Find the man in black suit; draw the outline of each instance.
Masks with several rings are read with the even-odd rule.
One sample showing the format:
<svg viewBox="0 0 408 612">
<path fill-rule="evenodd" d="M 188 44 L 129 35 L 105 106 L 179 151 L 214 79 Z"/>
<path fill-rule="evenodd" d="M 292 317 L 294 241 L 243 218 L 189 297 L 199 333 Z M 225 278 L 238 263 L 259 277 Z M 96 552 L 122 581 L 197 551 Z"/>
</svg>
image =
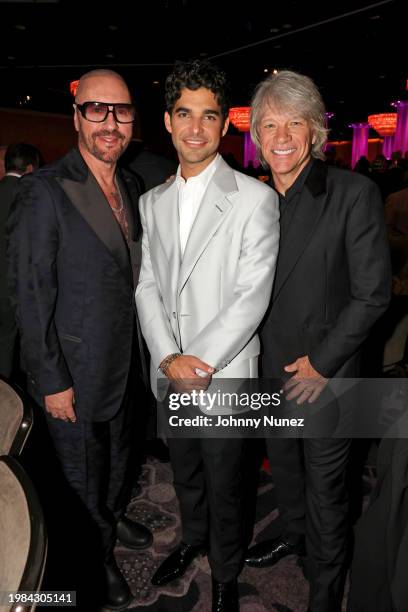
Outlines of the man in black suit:
<svg viewBox="0 0 408 612">
<path fill-rule="evenodd" d="M 7 284 L 6 245 L 6 223 L 9 211 L 17 190 L 19 179 L 24 175 L 31 172 L 39 167 L 40 157 L 39 151 L 33 145 L 22 143 L 16 143 L 8 146 L 4 159 L 6 174 L 0 181 L 0 375 L 6 378 L 10 378 L 12 374 L 17 331 L 14 312 L 11 306 Z"/>
<path fill-rule="evenodd" d="M 389 254 L 380 195 L 374 183 L 364 176 L 324 165 L 322 149 L 326 139 L 325 108 L 319 92 L 310 78 L 289 71 L 283 71 L 268 78 L 258 86 L 252 105 L 251 131 L 263 163 L 271 168 L 274 187 L 280 198 L 281 224 L 280 252 L 271 303 L 262 328 L 263 356 L 263 377 L 286 379 L 287 399 L 297 403 L 315 403 L 330 377 L 358 377 L 359 351 L 372 325 L 386 308 L 390 297 L 390 275 Z M 271 566 L 288 553 L 302 554 L 306 537 L 307 566 L 310 588 L 309 608 L 311 612 L 339 612 L 341 607 L 348 529 L 345 477 L 350 440 L 322 438 L 316 439 L 268 439 L 267 446 L 283 528 L 280 537 L 254 546 L 247 554 L 247 564 L 257 567 Z"/>
<path fill-rule="evenodd" d="M 143 193 L 167 181 L 177 170 L 177 164 L 173 161 L 146 148 L 142 140 L 133 139 L 122 157 L 120 161 L 120 166 L 135 174 L 142 183 Z"/>
<path fill-rule="evenodd" d="M 116 537 L 126 546 L 141 549 L 150 545 L 153 537 L 146 528 L 123 517 L 129 493 L 128 462 L 131 445 L 132 385 L 139 371 L 135 368 L 138 352 L 134 337 L 137 331 L 135 313 L 134 290 L 138 277 L 140 257 L 140 227 L 137 209 L 138 186 L 133 179 L 117 171 L 116 164 L 131 138 L 135 109 L 125 82 L 116 72 L 97 70 L 84 75 L 79 82 L 74 107 L 74 122 L 78 135 L 78 146 L 60 160 L 22 180 L 9 220 L 10 242 L 9 246 L 10 280 L 21 336 L 21 349 L 30 392 L 37 402 L 45 407 L 48 426 L 68 482 L 82 501 L 99 534 L 100 544 L 100 559 L 104 564 L 106 583 L 105 606 L 115 610 L 126 608 L 131 599 L 131 593 L 114 560 L 113 549 Z"/>
</svg>

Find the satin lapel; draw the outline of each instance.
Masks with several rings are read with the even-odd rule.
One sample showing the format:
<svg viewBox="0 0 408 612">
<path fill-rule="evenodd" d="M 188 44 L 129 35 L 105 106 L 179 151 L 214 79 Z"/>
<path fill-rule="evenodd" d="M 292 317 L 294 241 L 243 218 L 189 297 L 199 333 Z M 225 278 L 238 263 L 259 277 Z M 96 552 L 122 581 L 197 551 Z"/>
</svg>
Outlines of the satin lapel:
<svg viewBox="0 0 408 612">
<path fill-rule="evenodd" d="M 178 201 L 178 188 L 175 180 L 174 180 L 163 186 L 163 190 L 153 205 L 153 213 L 161 244 L 168 260 L 162 263 L 169 268 L 171 276 L 171 286 L 175 296 L 180 266 L 181 256 L 180 247 L 179 224 Z"/>
<path fill-rule="evenodd" d="M 294 215 L 291 221 L 290 228 L 286 236 L 278 257 L 278 262 L 275 283 L 275 287 L 273 293 L 273 301 L 276 299 L 285 283 L 298 262 L 314 233 L 324 209 L 327 199 L 326 192 L 320 192 L 319 195 L 313 195 L 307 186 L 308 180 L 303 189 Z"/>
<path fill-rule="evenodd" d="M 218 167 L 205 193 L 186 245 L 180 271 L 178 289 L 180 293 L 192 272 L 198 260 L 207 247 L 212 237 L 220 226 L 225 220 L 232 207 L 227 195 L 238 190 L 233 170 L 221 159 Z"/>
<path fill-rule="evenodd" d="M 131 273 L 129 256 L 127 246 L 118 223 L 115 219 L 107 201 L 94 176 L 89 172 L 85 182 L 79 182 L 64 178 L 56 178 L 69 199 L 84 219 L 110 252 L 127 279 L 131 278 Z"/>
</svg>

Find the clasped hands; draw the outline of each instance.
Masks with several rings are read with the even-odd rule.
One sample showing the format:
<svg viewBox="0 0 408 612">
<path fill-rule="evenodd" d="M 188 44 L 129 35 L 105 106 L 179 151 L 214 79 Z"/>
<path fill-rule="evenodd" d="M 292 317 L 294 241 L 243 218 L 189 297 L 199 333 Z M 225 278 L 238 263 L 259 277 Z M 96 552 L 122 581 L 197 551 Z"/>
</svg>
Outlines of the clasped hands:
<svg viewBox="0 0 408 612">
<path fill-rule="evenodd" d="M 179 392 L 190 392 L 194 390 L 206 390 L 210 384 L 215 369 L 193 355 L 180 355 L 171 362 L 166 371 L 166 375 L 175 390 Z"/>
</svg>

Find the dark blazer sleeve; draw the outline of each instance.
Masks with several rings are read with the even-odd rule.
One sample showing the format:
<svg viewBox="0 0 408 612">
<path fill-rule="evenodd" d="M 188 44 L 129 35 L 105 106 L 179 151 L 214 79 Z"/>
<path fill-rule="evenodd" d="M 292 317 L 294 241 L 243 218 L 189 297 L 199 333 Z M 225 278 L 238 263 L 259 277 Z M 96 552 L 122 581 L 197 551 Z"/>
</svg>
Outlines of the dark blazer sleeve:
<svg viewBox="0 0 408 612">
<path fill-rule="evenodd" d="M 371 327 L 388 306 L 391 294 L 391 268 L 382 201 L 378 187 L 371 181 L 366 181 L 359 192 L 357 198 L 351 206 L 347 217 L 344 240 L 344 247 L 348 265 L 350 284 L 350 298 L 340 313 L 334 325 L 316 348 L 310 352 L 309 358 L 314 368 L 325 377 L 330 377 L 336 374 L 347 360 L 359 349 L 369 333 Z"/>
<path fill-rule="evenodd" d="M 37 394 L 46 395 L 62 391 L 72 386 L 73 382 L 66 365 L 57 334 L 54 319 L 58 292 L 57 263 L 59 243 L 59 233 L 54 200 L 46 180 L 36 176 L 29 176 L 22 179 L 8 219 L 8 235 L 9 285 L 11 296 L 16 308 L 17 322 L 21 336 L 21 348 L 24 365 L 27 371 L 29 381 L 35 388 Z"/>
</svg>

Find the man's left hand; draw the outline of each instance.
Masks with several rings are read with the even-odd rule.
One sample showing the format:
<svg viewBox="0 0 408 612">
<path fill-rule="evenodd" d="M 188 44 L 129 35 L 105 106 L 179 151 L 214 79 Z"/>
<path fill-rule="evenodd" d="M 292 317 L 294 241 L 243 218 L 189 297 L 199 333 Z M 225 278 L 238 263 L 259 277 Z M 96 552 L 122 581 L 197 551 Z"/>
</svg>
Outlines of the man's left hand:
<svg viewBox="0 0 408 612">
<path fill-rule="evenodd" d="M 297 359 L 296 361 L 284 367 L 285 371 L 290 373 L 295 372 L 295 373 L 284 386 L 284 390 L 288 392 L 286 398 L 288 400 L 296 399 L 296 403 L 300 405 L 307 401 L 312 404 L 319 396 L 329 380 L 316 371 L 311 364 L 307 355 Z"/>
</svg>

